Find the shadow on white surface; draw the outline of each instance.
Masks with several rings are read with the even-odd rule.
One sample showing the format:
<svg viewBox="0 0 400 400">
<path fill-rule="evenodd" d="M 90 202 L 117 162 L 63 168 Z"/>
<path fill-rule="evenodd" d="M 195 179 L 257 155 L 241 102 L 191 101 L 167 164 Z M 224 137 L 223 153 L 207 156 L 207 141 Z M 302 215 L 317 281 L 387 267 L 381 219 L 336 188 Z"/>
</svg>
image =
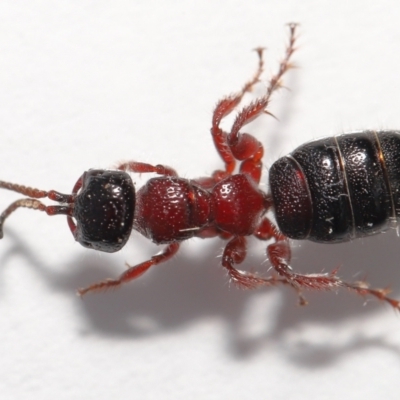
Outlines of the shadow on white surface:
<svg viewBox="0 0 400 400">
<path fill-rule="evenodd" d="M 385 311 L 382 305 L 372 299 L 363 308 L 363 298 L 349 294 L 342 290 L 337 293 L 305 293 L 310 304 L 306 307 L 296 306 L 296 294 L 288 288 L 268 288 L 256 291 L 243 291 L 228 286 L 226 277 L 216 258 L 220 251 L 221 241 L 209 241 L 208 251 L 203 258 L 191 258 L 184 252 L 170 262 L 154 268 L 152 272 L 134 282 L 110 293 L 89 295 L 76 302 L 76 306 L 86 326 L 82 331 L 84 335 L 99 335 L 111 338 L 122 338 L 135 340 L 176 331 L 203 320 L 220 320 L 225 325 L 227 350 L 234 358 L 241 359 L 251 357 L 262 349 L 269 346 L 280 346 L 282 352 L 294 362 L 311 369 L 329 365 L 350 353 L 359 352 L 372 347 L 386 349 L 400 357 L 400 349 L 379 335 L 372 336 L 361 329 L 351 333 L 347 341 L 322 342 L 318 340 L 318 329 L 331 329 L 336 333 L 345 328 L 346 322 L 371 318 Z M 393 296 L 399 295 L 400 270 L 396 264 L 399 240 L 393 232 L 343 245 L 318 245 L 306 242 L 294 250 L 294 269 L 310 272 L 328 271 L 343 263 L 339 275 L 349 280 L 356 280 L 365 277 L 376 287 L 383 287 L 392 281 L 394 290 Z M 64 292 L 73 299 L 77 288 L 105 278 L 118 276 L 123 267 L 92 253 L 83 260 L 73 258 L 59 266 L 49 266 L 35 255 L 35 251 L 8 231 L 14 245 L 0 260 L 3 270 L 15 255 L 26 258 L 29 262 L 55 292 Z M 246 334 L 245 313 L 253 300 L 265 296 L 262 329 L 258 334 Z M 302 342 L 291 340 L 295 332 L 299 332 Z M 264 264 L 258 270 L 265 274 L 268 264 Z M 261 254 L 255 266 L 262 263 Z M 271 313 L 270 299 L 275 305 Z M 304 336 L 304 327 L 311 327 Z M 279 291 L 278 301 L 273 297 Z M 2 288 L 8 284 L 1 281 Z"/>
</svg>

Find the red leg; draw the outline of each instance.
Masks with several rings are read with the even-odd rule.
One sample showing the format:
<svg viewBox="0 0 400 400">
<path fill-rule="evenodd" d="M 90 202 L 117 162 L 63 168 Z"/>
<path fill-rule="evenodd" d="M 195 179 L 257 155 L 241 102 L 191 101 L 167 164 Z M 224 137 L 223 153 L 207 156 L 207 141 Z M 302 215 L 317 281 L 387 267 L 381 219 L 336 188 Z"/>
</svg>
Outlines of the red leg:
<svg viewBox="0 0 400 400">
<path fill-rule="evenodd" d="M 151 267 L 157 265 L 166 261 L 170 259 L 178 252 L 180 244 L 177 241 L 168 245 L 161 253 L 154 256 L 149 260 L 137 265 L 133 266 L 128 266 L 128 269 L 123 273 L 122 273 L 118 279 L 108 279 L 94 284 L 86 288 L 80 289 L 78 291 L 78 295 L 82 296 L 90 292 L 105 290 L 118 287 L 122 284 L 126 283 L 139 277 Z"/>
<path fill-rule="evenodd" d="M 262 167 L 263 147 L 261 143 L 254 137 L 248 134 L 239 132 L 242 127 L 264 113 L 270 114 L 266 109 L 269 103 L 272 93 L 282 86 L 281 81 L 282 76 L 291 68 L 290 59 L 294 51 L 296 25 L 290 23 L 290 38 L 284 59 L 280 64 L 278 72 L 271 78 L 265 95 L 243 108 L 236 118 L 229 135 L 219 127 L 221 120 L 230 113 L 240 102 L 244 94 L 251 89 L 254 84 L 259 81 L 263 68 L 262 49 L 257 49 L 260 58 L 259 67 L 255 76 L 238 94 L 227 97 L 219 102 L 214 112 L 213 121 L 211 132 L 213 137 L 216 148 L 225 164 L 225 171 L 215 171 L 214 175 L 217 179 L 221 179 L 233 173 L 235 166 L 236 160 L 242 161 L 240 168 L 240 173 L 244 173 L 251 176 L 256 183 L 260 181 Z"/>
<path fill-rule="evenodd" d="M 266 113 L 269 114 L 266 109 L 269 103 L 272 93 L 282 87 L 281 79 L 286 72 L 294 66 L 289 61 L 295 50 L 296 32 L 297 24 L 289 24 L 290 31 L 289 44 L 287 47 L 284 59 L 281 61 L 278 72 L 270 79 L 265 95 L 244 108 L 238 115 L 228 136 L 228 145 L 231 147 L 240 142 L 240 136 L 239 131 L 242 127 L 256 118 L 262 113 Z"/>
<path fill-rule="evenodd" d="M 346 288 L 362 296 L 370 295 L 389 304 L 394 308 L 400 310 L 400 301 L 391 298 L 387 296 L 390 292 L 388 289 L 378 289 L 370 288 L 368 283 L 361 281 L 351 283 L 343 281 L 337 276 L 337 269 L 329 273 L 307 274 L 300 274 L 293 272 L 289 264 L 291 256 L 290 246 L 287 238 L 279 232 L 277 228 L 269 221 L 264 220 L 263 231 L 259 233 L 259 238 L 266 237 L 273 238 L 277 241 L 267 247 L 267 254 L 273 267 L 280 277 L 288 284 L 295 288 L 299 294 L 300 298 L 300 304 L 303 305 L 307 303 L 301 295 L 302 289 L 325 290 L 334 290 L 340 288 Z"/>
<path fill-rule="evenodd" d="M 154 172 L 160 175 L 173 176 L 178 176 L 177 172 L 172 168 L 167 166 L 161 165 L 156 165 L 154 166 L 150 164 L 139 162 L 132 161 L 126 162 L 120 164 L 116 167 L 118 170 L 134 172 L 135 173 L 150 173 Z"/>
<path fill-rule="evenodd" d="M 290 24 L 290 35 L 289 42 L 284 59 L 281 61 L 278 72 L 271 78 L 265 95 L 243 108 L 236 118 L 230 132 L 227 137 L 227 143 L 232 152 L 233 156 L 237 159 L 243 161 L 240 167 L 240 173 L 245 173 L 253 177 L 256 182 L 260 181 L 262 167 L 263 147 L 260 142 L 256 140 L 253 136 L 244 133 L 240 133 L 241 128 L 258 117 L 263 113 L 270 114 L 267 109 L 272 93 L 282 87 L 281 80 L 283 76 L 292 66 L 290 59 L 295 50 L 296 32 L 296 24 Z"/>
<path fill-rule="evenodd" d="M 234 267 L 234 264 L 239 264 L 243 262 L 246 256 L 246 241 L 245 237 L 235 237 L 229 241 L 225 248 L 222 258 L 222 265 L 227 271 L 232 281 L 241 288 L 252 289 L 262 285 L 275 285 L 279 283 L 287 284 L 285 279 L 275 277 L 263 278 L 252 273 L 239 270 Z"/>
<path fill-rule="evenodd" d="M 220 156 L 225 164 L 225 171 L 215 171 L 214 174 L 217 180 L 223 179 L 225 177 L 232 174 L 235 168 L 236 162 L 231 150 L 227 144 L 227 133 L 220 128 L 220 124 L 222 120 L 233 111 L 235 107 L 239 105 L 245 93 L 251 91 L 254 85 L 258 82 L 263 71 L 264 62 L 263 61 L 263 50 L 261 47 L 256 49 L 259 59 L 258 69 L 252 79 L 245 84 L 240 92 L 231 95 L 224 98 L 218 102 L 213 114 L 211 132 L 215 146 Z"/>
</svg>

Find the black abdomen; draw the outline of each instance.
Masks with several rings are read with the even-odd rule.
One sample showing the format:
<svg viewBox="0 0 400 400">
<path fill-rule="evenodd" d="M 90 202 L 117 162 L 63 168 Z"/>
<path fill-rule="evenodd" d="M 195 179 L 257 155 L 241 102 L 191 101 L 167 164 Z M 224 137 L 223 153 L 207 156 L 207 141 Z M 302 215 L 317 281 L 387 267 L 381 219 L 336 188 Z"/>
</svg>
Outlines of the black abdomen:
<svg viewBox="0 0 400 400">
<path fill-rule="evenodd" d="M 318 242 L 340 242 L 381 232 L 387 229 L 400 214 L 400 131 L 364 131 L 318 140 L 302 145 L 289 155 L 276 161 L 270 169 L 270 186 L 278 225 L 283 234 L 294 239 L 307 239 Z"/>
</svg>

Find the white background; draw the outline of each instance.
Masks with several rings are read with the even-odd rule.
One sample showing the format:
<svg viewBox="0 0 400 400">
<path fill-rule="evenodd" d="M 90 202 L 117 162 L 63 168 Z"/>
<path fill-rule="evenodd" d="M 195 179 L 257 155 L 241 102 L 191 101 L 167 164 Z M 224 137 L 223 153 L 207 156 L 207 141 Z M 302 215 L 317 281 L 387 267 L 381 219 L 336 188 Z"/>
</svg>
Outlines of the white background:
<svg viewBox="0 0 400 400">
<path fill-rule="evenodd" d="M 281 1 L 265 0 L 207 1 L 71 1 L 13 1 L 0 2 L 0 179 L 68 193 L 82 172 L 93 167 L 109 167 L 118 161 L 131 159 L 174 166 L 184 178 L 208 174 L 221 165 L 212 144 L 209 131 L 213 106 L 220 97 L 238 89 L 254 71 L 257 56 L 249 50 L 260 45 L 268 46 L 266 76 L 277 67 L 287 41 L 287 22 L 300 22 L 299 50 L 293 57 L 299 68 L 290 72 L 284 82 L 291 90 L 282 90 L 273 100 L 270 110 L 280 121 L 267 117 L 249 128 L 265 143 L 267 165 L 305 141 L 356 129 L 379 128 L 400 129 L 400 8 L 395 1 Z M 53 398 L 208 399 L 398 399 L 400 364 L 400 318 L 389 307 L 346 293 L 308 293 L 309 307 L 299 308 L 295 294 L 285 288 L 246 292 L 230 287 L 218 260 L 224 244 L 219 240 L 190 240 L 174 260 L 151 271 L 137 281 L 113 292 L 88 296 L 81 300 L 75 296 L 75 289 L 107 277 L 114 277 L 124 270 L 124 262 L 137 263 L 158 251 L 157 247 L 135 234 L 121 253 L 109 255 L 95 253 L 74 242 L 64 217 L 51 217 L 30 210 L 18 210 L 6 223 L 4 239 L 0 242 L 0 392 L 3 399 Z M 366 277 L 378 287 L 390 285 L 400 297 L 399 238 L 393 232 L 343 245 L 294 244 L 293 268 L 313 273 L 341 266 L 340 274 L 350 280 Z M 263 245 L 250 249 L 249 266 L 267 272 Z M 0 206 L 4 208 L 19 195 L 1 191 Z"/>
</svg>

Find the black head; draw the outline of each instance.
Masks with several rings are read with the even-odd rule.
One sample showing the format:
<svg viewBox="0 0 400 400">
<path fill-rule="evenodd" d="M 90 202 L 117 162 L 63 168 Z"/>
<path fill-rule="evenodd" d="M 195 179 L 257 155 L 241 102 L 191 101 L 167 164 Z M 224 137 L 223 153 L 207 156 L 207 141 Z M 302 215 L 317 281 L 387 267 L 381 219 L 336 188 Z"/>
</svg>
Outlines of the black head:
<svg viewBox="0 0 400 400">
<path fill-rule="evenodd" d="M 126 172 L 113 170 L 89 170 L 84 173 L 75 186 L 74 190 L 75 196 L 72 215 L 76 222 L 69 216 L 69 223 L 75 239 L 83 246 L 105 252 L 116 252 L 124 246 L 130 235 L 133 224 L 135 204 L 135 190 L 131 178 Z"/>
</svg>

